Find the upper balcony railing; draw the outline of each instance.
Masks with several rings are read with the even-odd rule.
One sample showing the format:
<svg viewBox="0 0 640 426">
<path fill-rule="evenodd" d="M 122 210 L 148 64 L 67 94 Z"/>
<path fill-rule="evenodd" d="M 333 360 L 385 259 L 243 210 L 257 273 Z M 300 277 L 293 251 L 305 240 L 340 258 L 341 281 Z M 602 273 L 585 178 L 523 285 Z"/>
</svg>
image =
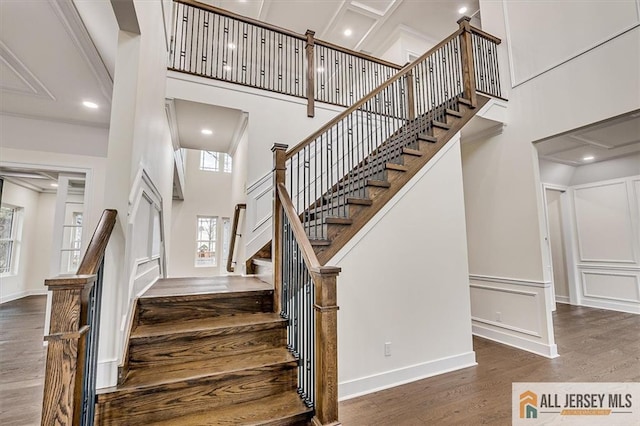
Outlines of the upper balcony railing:
<svg viewBox="0 0 640 426">
<path fill-rule="evenodd" d="M 300 34 L 221 9 L 189 0 L 176 0 L 175 4 L 169 69 L 308 99 L 308 116 L 314 116 L 315 101 L 348 107 L 383 83 L 400 70 L 401 66 L 358 52 L 347 49 L 315 38 L 313 30 Z"/>
</svg>

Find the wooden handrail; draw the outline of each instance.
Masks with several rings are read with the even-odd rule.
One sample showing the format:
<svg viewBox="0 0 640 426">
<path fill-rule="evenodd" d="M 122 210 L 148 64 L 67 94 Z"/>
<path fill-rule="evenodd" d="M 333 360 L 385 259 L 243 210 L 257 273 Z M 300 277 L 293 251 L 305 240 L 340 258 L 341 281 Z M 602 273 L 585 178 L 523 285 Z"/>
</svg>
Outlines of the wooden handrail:
<svg viewBox="0 0 640 426">
<path fill-rule="evenodd" d="M 475 34 L 486 39 L 491 41 L 497 44 L 501 44 L 501 39 L 473 26 L 470 26 L 470 31 Z"/>
<path fill-rule="evenodd" d="M 240 203 L 235 206 L 233 222 L 231 232 L 231 236 L 228 255 L 226 268 L 227 272 L 234 272 L 235 269 L 233 265 L 233 254 L 234 256 L 236 238 L 239 222 L 240 210 L 246 209 L 246 204 Z"/>
<path fill-rule="evenodd" d="M 319 137 L 336 124 L 355 111 L 392 84 L 412 71 L 416 66 L 433 53 L 449 42 L 463 33 L 463 29 L 461 28 L 426 52 L 413 62 L 405 66 L 397 73 L 389 79 L 341 113 L 335 117 L 315 132 L 301 142 L 296 145 L 287 152 L 286 159 L 289 159 Z"/>
<path fill-rule="evenodd" d="M 311 271 L 319 271 L 322 267 L 305 232 L 301 222 L 299 216 L 295 211 L 293 204 L 284 183 L 278 183 L 277 188 L 277 195 L 279 198 L 285 213 L 289 220 L 293 232 L 303 255 L 307 268 Z"/>
<path fill-rule="evenodd" d="M 402 66 L 367 54 L 349 49 L 329 42 L 318 39 L 315 39 L 315 44 L 319 45 L 348 54 L 354 56 L 380 64 L 398 70 L 402 69 Z"/>
<path fill-rule="evenodd" d="M 193 0 L 174 0 L 175 2 L 180 3 L 204 10 L 219 14 L 248 24 L 253 25 L 302 40 L 307 40 L 307 36 L 287 29 L 245 16 L 237 14 L 227 10 Z M 400 65 L 360 52 L 339 46 L 323 40 L 315 39 L 315 43 L 364 59 L 397 69 L 402 69 Z"/>
<path fill-rule="evenodd" d="M 94 375 L 97 362 L 97 351 L 100 309 L 101 267 L 108 241 L 113 230 L 117 216 L 116 210 L 105 210 L 100 219 L 76 274 L 69 276 L 61 276 L 45 280 L 45 284 L 51 293 L 52 304 L 49 334 L 44 338 L 48 343 L 46 359 L 45 381 L 42 414 L 42 425 L 62 424 L 67 425 L 80 425 L 83 417 L 92 416 L 93 408 L 83 412 L 83 387 L 85 383 L 85 374 Z M 92 385 L 86 396 L 87 404 L 93 404 L 95 390 Z M 86 369 L 92 370 L 87 373 Z"/>
<path fill-rule="evenodd" d="M 103 213 L 97 225 L 84 256 L 77 271 L 77 275 L 95 274 L 102 261 L 106 247 L 112 231 L 116 222 L 117 210 L 107 209 Z"/>
</svg>

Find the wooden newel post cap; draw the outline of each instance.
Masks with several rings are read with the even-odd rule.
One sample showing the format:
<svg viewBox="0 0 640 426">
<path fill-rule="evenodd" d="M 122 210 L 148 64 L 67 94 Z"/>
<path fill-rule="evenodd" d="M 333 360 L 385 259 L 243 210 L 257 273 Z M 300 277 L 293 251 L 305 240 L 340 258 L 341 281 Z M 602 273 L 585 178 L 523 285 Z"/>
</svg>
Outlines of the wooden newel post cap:
<svg viewBox="0 0 640 426">
<path fill-rule="evenodd" d="M 313 272 L 324 277 L 338 276 L 341 272 L 341 268 L 340 267 L 332 266 L 322 266 L 311 272 Z"/>
<path fill-rule="evenodd" d="M 462 16 L 457 22 L 461 28 L 468 28 L 471 20 L 471 17 L 467 16 Z"/>
<path fill-rule="evenodd" d="M 305 33 L 305 35 L 313 37 L 315 35 L 315 31 L 308 29 L 307 29 Z"/>
<path fill-rule="evenodd" d="M 281 151 L 285 151 L 288 149 L 288 145 L 284 144 L 276 143 L 274 143 L 271 149 L 272 152 Z"/>
</svg>

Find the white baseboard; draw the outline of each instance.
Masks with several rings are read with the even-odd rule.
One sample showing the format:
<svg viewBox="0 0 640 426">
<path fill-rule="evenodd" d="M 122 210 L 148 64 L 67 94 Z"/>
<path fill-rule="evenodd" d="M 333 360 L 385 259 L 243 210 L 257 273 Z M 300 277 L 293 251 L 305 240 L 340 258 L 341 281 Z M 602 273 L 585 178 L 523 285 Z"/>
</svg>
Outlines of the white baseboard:
<svg viewBox="0 0 640 426">
<path fill-rule="evenodd" d="M 583 297 L 581 301 L 580 306 L 595 308 L 604 309 L 627 313 L 640 314 L 640 305 L 631 303 L 624 303 L 612 301 L 602 300 L 587 299 Z"/>
<path fill-rule="evenodd" d="M 18 292 L 5 296 L 0 297 L 0 304 L 1 304 L 26 297 L 36 295 L 47 295 L 47 289 L 43 289 L 41 290 L 26 290 Z"/>
<path fill-rule="evenodd" d="M 339 383 L 339 401 L 345 400 L 401 385 L 426 378 L 477 365 L 474 351 L 469 352 L 405 367 Z"/>
<path fill-rule="evenodd" d="M 97 366 L 96 388 L 101 389 L 114 386 L 117 384 L 118 370 L 118 365 L 119 363 L 117 359 L 113 358 L 108 360 L 99 360 Z"/>
<path fill-rule="evenodd" d="M 570 299 L 568 296 L 562 296 L 556 295 L 556 303 L 567 304 L 571 304 Z"/>
<path fill-rule="evenodd" d="M 549 358 L 554 358 L 558 357 L 557 346 L 556 344 L 545 344 L 527 339 L 506 331 L 501 331 L 485 327 L 474 322 L 472 325 L 472 333 L 476 336 L 490 340 L 526 351 Z"/>
</svg>

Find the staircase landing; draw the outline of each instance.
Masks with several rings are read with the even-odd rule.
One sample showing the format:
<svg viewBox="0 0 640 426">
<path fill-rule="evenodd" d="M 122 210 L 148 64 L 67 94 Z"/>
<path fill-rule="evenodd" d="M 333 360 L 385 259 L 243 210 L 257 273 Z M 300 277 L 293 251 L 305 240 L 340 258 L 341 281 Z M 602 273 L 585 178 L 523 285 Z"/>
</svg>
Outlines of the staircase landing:
<svg viewBox="0 0 640 426">
<path fill-rule="evenodd" d="M 147 298 L 186 295 L 226 293 L 237 292 L 269 290 L 273 290 L 273 286 L 253 277 L 231 276 L 219 276 L 215 277 L 195 278 L 174 278 L 160 279 L 150 288 L 145 292 L 141 298 Z"/>
</svg>

